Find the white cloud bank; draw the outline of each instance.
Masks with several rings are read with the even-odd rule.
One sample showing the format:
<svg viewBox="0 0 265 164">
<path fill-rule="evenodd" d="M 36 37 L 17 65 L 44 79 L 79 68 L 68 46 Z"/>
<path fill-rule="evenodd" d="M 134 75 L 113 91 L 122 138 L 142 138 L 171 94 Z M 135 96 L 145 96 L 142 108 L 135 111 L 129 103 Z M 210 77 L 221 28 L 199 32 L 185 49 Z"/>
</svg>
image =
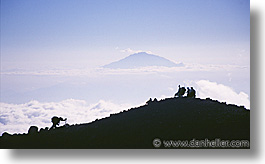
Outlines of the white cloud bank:
<svg viewBox="0 0 265 164">
<path fill-rule="evenodd" d="M 207 80 L 200 80 L 188 84 L 188 86 L 194 86 L 197 92 L 197 97 L 205 99 L 204 98 L 210 97 L 209 98 L 217 100 L 221 102 L 225 102 L 229 104 L 243 105 L 244 106 L 248 109 L 250 109 L 250 102 L 249 97 L 246 93 L 242 92 L 237 93 L 231 88 L 222 84 L 218 84 L 215 82 L 211 82 Z"/>
<path fill-rule="evenodd" d="M 98 68 L 90 69 L 92 68 L 72 69 L 57 69 L 59 68 L 41 70 L 35 71 L 37 70 L 30 70 L 2 71 L 0 74 L 3 75 L 23 75 L 44 76 L 58 76 L 73 77 L 80 76 L 95 77 L 100 75 L 121 74 L 141 74 L 162 73 L 183 72 L 206 72 L 227 71 L 245 71 L 249 70 L 249 67 L 245 66 L 231 65 L 206 65 L 198 64 L 184 63 L 184 67 L 174 67 L 154 66 L 142 67 L 130 69 L 116 69 L 102 68 Z M 231 76 L 231 73 L 230 75 L 227 76 Z"/>
<path fill-rule="evenodd" d="M 105 101 L 101 100 L 97 103 L 93 104 L 88 104 L 83 100 L 68 99 L 60 102 L 55 102 L 43 103 L 36 101 L 31 101 L 27 103 L 23 104 L 16 104 L 0 103 L 0 136 L 3 132 L 14 133 L 27 133 L 29 127 L 34 125 L 40 128 L 51 127 L 51 117 L 55 116 L 67 117 L 67 123 L 72 124 L 88 123 L 96 119 L 107 117 L 112 113 L 117 113 L 123 110 L 126 110 L 134 106 L 127 104 L 115 104 L 109 101 Z M 60 124 L 63 125 L 64 121 Z"/>
<path fill-rule="evenodd" d="M 68 118 L 67 123 L 72 124 L 87 123 L 92 121 L 96 119 L 107 117 L 112 113 L 117 113 L 123 110 L 126 110 L 140 105 L 120 104 L 115 104 L 109 101 L 100 100 L 100 101 L 94 104 L 88 104 L 85 100 L 68 99 L 60 102 L 53 102 L 43 103 L 36 101 L 31 101 L 27 103 L 23 104 L 16 104 L 0 103 L 0 135 L 4 132 L 12 133 L 27 133 L 30 126 L 34 125 L 40 128 L 49 127 L 51 126 L 51 118 L 54 116 L 59 116 Z M 248 109 L 250 109 L 250 103 L 249 98 L 247 94 L 243 92 L 236 93 L 233 89 L 227 86 L 206 80 L 195 81 L 185 82 L 185 86 L 192 86 L 196 89 L 197 97 L 204 99 L 208 97 L 217 100 L 221 102 L 226 102 L 229 104 L 243 105 Z M 170 96 L 163 95 L 157 99 L 165 98 Z M 172 87 L 170 90 L 174 90 Z"/>
</svg>

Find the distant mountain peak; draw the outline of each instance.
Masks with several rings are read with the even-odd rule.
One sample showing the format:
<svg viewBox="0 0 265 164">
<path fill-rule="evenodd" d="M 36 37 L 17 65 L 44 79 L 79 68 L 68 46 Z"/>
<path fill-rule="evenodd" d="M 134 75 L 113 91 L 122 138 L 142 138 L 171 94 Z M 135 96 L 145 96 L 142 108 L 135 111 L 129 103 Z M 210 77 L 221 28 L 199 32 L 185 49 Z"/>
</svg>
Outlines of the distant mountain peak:
<svg viewBox="0 0 265 164">
<path fill-rule="evenodd" d="M 144 52 L 140 52 L 138 53 L 132 54 L 120 60 L 103 66 L 104 68 L 121 69 L 127 69 L 143 67 L 156 66 L 173 67 L 177 67 L 184 66 L 183 63 L 178 63 L 178 64 L 163 57 L 162 57 Z"/>
<path fill-rule="evenodd" d="M 128 56 L 128 57 L 131 56 L 156 56 L 158 55 L 154 55 L 146 52 L 137 52 L 139 53 L 135 53 Z"/>
<path fill-rule="evenodd" d="M 152 55 L 152 54 L 142 51 L 143 52 L 138 52 L 130 55 L 130 56 L 133 55 Z"/>
</svg>

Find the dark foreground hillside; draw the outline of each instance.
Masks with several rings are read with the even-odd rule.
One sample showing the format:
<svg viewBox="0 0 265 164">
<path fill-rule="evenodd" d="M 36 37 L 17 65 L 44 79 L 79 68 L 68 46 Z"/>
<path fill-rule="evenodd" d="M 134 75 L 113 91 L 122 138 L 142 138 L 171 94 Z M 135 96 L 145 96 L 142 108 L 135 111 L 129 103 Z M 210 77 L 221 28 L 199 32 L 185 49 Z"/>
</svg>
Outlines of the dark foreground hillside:
<svg viewBox="0 0 265 164">
<path fill-rule="evenodd" d="M 208 99 L 206 100 L 190 98 L 171 98 L 157 102 L 152 102 L 147 105 L 125 111 L 100 120 L 85 124 L 66 126 L 51 130 L 43 130 L 36 133 L 13 135 L 4 135 L 0 137 L 0 147 L 3 148 L 156 148 L 155 146 L 166 149 L 168 145 L 164 145 L 164 141 L 190 140 L 194 139 L 199 140 L 203 140 L 207 139 L 212 140 L 216 139 L 227 140 L 250 140 L 250 111 L 244 108 L 233 105 L 229 105 Z M 169 148 L 188 148 L 186 147 L 176 147 L 176 145 Z M 159 140 L 152 141 L 158 138 Z"/>
</svg>

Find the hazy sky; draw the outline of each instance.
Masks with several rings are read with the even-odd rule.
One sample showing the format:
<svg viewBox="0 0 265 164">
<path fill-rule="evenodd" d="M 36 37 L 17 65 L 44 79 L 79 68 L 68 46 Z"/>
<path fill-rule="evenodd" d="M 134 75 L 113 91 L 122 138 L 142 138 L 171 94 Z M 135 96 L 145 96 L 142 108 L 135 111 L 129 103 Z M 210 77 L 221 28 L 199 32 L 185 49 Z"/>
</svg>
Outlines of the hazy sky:
<svg viewBox="0 0 265 164">
<path fill-rule="evenodd" d="M 11 61 L 31 61 L 35 62 L 62 61 L 68 62 L 79 61 L 83 61 L 100 65 L 119 59 L 127 55 L 119 51 L 128 48 L 135 50 L 151 51 L 156 54 L 163 56 L 175 61 L 183 60 L 188 61 L 203 59 L 209 59 L 209 62 L 215 62 L 211 58 L 215 58 L 221 62 L 220 58 L 235 57 L 249 57 L 249 37 L 250 33 L 249 16 L 249 0 L 166 0 L 79 0 L 28 0 L 24 1 L 14 0 L 1 0 L 1 58 L 2 62 Z M 237 64 L 249 64 L 247 59 Z"/>
<path fill-rule="evenodd" d="M 179 84 L 186 87 L 193 86 L 197 92 L 197 97 L 202 98 L 210 97 L 220 101 L 244 106 L 250 110 L 250 8 L 249 0 L 92 0 L 1 0 L 1 57 L 0 130 L 0 134 L 5 131 L 12 132 L 26 132 L 29 126 L 34 125 L 41 127 L 50 126 L 50 118 L 54 115 L 59 115 L 68 118 L 70 124 L 75 123 L 87 122 L 143 103 L 151 97 L 159 99 L 172 96 L 176 93 Z M 98 67 L 120 59 L 139 51 L 144 51 L 155 54 L 176 62 L 183 62 L 186 66 L 177 68 L 143 68 L 123 70 L 113 70 L 103 69 Z"/>
</svg>

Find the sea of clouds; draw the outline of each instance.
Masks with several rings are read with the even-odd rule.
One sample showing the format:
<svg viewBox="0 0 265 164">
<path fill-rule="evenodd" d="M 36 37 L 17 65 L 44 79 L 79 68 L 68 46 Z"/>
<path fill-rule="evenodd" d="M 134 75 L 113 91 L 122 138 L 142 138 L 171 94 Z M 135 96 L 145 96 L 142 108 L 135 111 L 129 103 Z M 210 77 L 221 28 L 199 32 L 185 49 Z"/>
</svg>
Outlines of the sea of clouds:
<svg viewBox="0 0 265 164">
<path fill-rule="evenodd" d="M 84 100 L 71 99 L 67 99 L 59 102 L 39 102 L 34 100 L 27 103 L 20 104 L 0 103 L 0 135 L 4 132 L 13 133 L 26 133 L 29 127 L 33 125 L 37 126 L 40 128 L 50 127 L 52 124 L 50 119 L 54 116 L 59 116 L 67 118 L 67 124 L 74 124 L 87 123 L 97 119 L 107 117 L 113 113 L 118 113 L 121 111 L 125 110 L 142 105 L 144 104 L 116 104 L 110 101 L 101 100 L 97 103 L 89 104 Z M 235 104 L 239 106 L 244 106 L 248 109 L 250 109 L 250 103 L 249 98 L 247 94 L 243 92 L 236 93 L 233 89 L 227 86 L 206 80 L 200 80 L 198 81 L 194 81 L 184 82 L 188 86 L 195 86 L 197 93 L 197 97 L 204 99 L 208 97 L 212 99 L 217 100 L 221 102 L 225 102 L 229 104 Z M 162 95 L 158 99 L 166 98 L 169 96 Z"/>
<path fill-rule="evenodd" d="M 48 102 L 44 103 L 40 102 L 34 100 L 27 103 L 22 104 L 18 104 L 0 103 L 0 135 L 4 132 L 13 133 L 26 133 L 30 126 L 34 125 L 40 128 L 50 127 L 52 124 L 50 119 L 54 116 L 59 116 L 67 118 L 67 123 L 71 125 L 72 124 L 88 123 L 96 119 L 107 117 L 112 113 L 117 113 L 123 110 L 133 107 L 132 105 L 128 104 L 115 104 L 109 101 L 100 100 L 99 102 L 92 104 L 87 104 L 87 102 L 83 100 L 69 99 L 58 102 Z M 64 126 L 64 122 L 60 124 Z"/>
</svg>

